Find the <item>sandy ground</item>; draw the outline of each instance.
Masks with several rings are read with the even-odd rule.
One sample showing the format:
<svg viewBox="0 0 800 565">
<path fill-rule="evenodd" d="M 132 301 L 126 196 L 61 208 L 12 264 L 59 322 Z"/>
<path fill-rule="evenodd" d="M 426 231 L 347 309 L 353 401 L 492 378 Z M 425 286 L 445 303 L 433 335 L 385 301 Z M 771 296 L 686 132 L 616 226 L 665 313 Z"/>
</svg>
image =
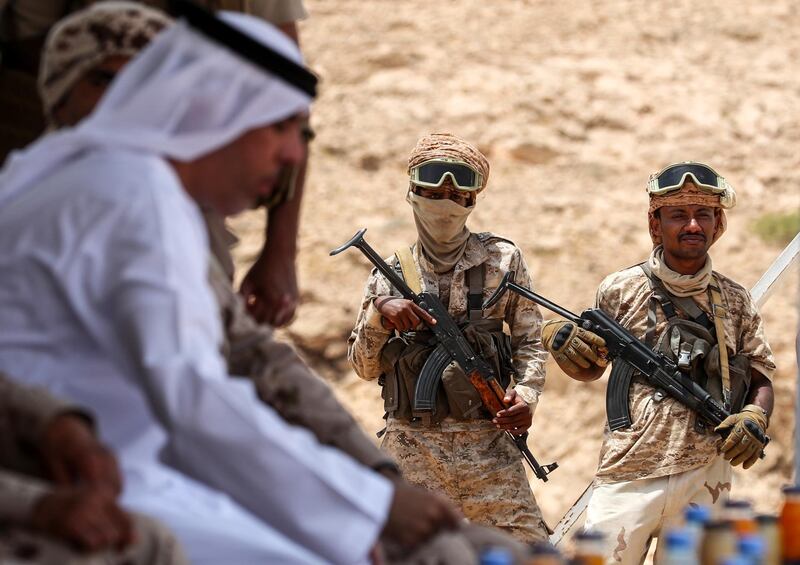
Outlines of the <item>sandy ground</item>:
<svg viewBox="0 0 800 565">
<path fill-rule="evenodd" d="M 346 363 L 346 338 L 353 324 L 369 268 L 365 257 L 354 251 L 332 259 L 327 254 L 361 227 L 370 228 L 366 239 L 385 256 L 416 237 L 405 198 L 405 160 L 418 137 L 433 131 L 451 131 L 477 143 L 492 163 L 490 182 L 469 222 L 474 231 L 491 230 L 515 241 L 522 248 L 538 291 L 575 311 L 592 305 L 596 286 L 606 274 L 644 260 L 649 251 L 644 185 L 649 173 L 672 161 L 692 159 L 712 163 L 738 189 L 739 205 L 729 215 L 729 232 L 711 249 L 715 268 L 751 288 L 781 249 L 755 237 L 751 224 L 763 214 L 800 208 L 800 73 L 800 5 L 793 1 L 749 2 L 738 0 L 633 2 L 608 0 L 547 2 L 541 1 L 307 0 L 312 17 L 301 26 L 302 46 L 311 65 L 323 78 L 312 121 L 317 133 L 306 191 L 298 261 L 303 301 L 296 320 L 286 333 L 337 391 L 370 434 L 383 427 L 378 385 L 360 381 Z M 547 484 L 531 481 L 548 522 L 555 523 L 593 476 L 603 427 L 605 380 L 587 385 L 569 381 L 552 363 L 545 392 L 536 414 L 530 446 L 543 463 L 557 460 L 561 466 Z M 762 311 L 779 368 L 775 381 L 776 407 L 767 459 L 747 472 L 736 472 L 734 491 L 763 511 L 776 512 L 780 499 L 779 487 L 791 478 L 795 360 L 793 343 L 798 325 L 798 270 L 795 266 Z M 251 213 L 232 222 L 243 239 L 235 254 L 241 267 L 254 258 L 263 232 L 261 214 Z"/>
</svg>

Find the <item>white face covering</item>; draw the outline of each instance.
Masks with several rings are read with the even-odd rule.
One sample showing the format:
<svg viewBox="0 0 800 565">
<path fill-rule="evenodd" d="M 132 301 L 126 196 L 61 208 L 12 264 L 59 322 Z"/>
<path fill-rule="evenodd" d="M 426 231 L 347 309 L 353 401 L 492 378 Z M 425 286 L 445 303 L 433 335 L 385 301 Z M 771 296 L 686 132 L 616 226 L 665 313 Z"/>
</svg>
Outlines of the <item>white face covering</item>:
<svg viewBox="0 0 800 565">
<path fill-rule="evenodd" d="M 452 269 L 463 254 L 470 232 L 465 226 L 467 218 L 473 210 L 474 206 L 464 207 L 448 199 L 431 199 L 420 196 L 409 191 L 406 199 L 412 207 L 418 234 L 418 241 L 427 256 L 431 261 L 437 274 L 444 273 Z"/>
</svg>

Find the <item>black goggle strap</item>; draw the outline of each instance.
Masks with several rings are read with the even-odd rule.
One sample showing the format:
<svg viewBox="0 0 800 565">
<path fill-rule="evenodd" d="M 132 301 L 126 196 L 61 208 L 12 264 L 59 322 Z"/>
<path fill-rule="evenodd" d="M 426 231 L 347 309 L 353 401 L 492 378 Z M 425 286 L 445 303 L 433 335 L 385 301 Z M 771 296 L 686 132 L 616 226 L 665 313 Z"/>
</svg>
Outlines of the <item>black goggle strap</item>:
<svg viewBox="0 0 800 565">
<path fill-rule="evenodd" d="M 312 72 L 269 47 L 255 40 L 218 18 L 209 11 L 188 0 L 170 0 L 171 11 L 177 16 L 183 17 L 190 26 L 212 40 L 232 50 L 240 57 L 256 65 L 313 98 L 316 97 L 318 79 Z"/>
</svg>

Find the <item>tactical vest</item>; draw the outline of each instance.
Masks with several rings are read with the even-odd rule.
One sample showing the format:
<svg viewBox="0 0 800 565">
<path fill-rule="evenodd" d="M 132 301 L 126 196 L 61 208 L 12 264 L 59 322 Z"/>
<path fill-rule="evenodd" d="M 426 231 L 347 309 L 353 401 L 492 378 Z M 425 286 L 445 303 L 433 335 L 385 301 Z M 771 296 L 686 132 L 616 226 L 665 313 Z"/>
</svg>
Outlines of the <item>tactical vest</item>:
<svg viewBox="0 0 800 565">
<path fill-rule="evenodd" d="M 382 394 L 386 416 L 405 421 L 420 422 L 422 426 L 439 423 L 448 416 L 461 420 L 479 419 L 489 417 L 477 392 L 461 369 L 454 361 L 448 364 L 443 371 L 437 393 L 434 413 L 417 414 L 412 407 L 418 377 L 437 344 L 434 334 L 429 330 L 398 333 L 390 339 L 381 352 L 381 374 L 379 382 L 382 386 Z M 467 269 L 465 276 L 469 286 L 467 319 L 458 325 L 476 353 L 490 364 L 504 389 L 508 387 L 514 374 L 510 336 L 503 332 L 503 319 L 483 319 L 484 264 Z M 419 275 L 411 257 L 410 250 L 406 248 L 397 252 L 398 259 L 394 268 L 415 292 L 419 292 Z"/>
<path fill-rule="evenodd" d="M 720 300 L 721 292 L 716 275 L 708 289 L 710 302 L 715 313 L 715 322 L 689 297 L 678 297 L 670 293 L 659 278 L 654 275 L 646 262 L 640 265 L 648 279 L 652 293 L 648 309 L 647 328 L 644 341 L 648 346 L 670 358 L 698 384 L 732 413 L 738 412 L 745 405 L 751 380 L 749 358 L 727 350 L 722 319 L 726 314 Z M 667 324 L 659 335 L 656 331 L 656 310 L 660 306 L 667 319 Z M 711 431 L 696 420 L 695 429 L 699 432 Z M 663 392 L 656 391 L 656 400 L 663 398 Z M 721 357 L 720 343 L 726 348 Z M 685 317 L 679 316 L 680 311 Z"/>
</svg>

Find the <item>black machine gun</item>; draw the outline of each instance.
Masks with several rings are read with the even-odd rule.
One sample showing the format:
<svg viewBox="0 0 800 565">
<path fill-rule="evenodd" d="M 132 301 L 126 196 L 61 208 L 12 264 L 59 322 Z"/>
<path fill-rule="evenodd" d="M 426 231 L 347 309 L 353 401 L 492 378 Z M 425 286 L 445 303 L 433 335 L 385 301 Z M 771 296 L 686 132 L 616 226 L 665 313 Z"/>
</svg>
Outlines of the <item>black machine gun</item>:
<svg viewBox="0 0 800 565">
<path fill-rule="evenodd" d="M 429 326 L 438 344 L 426 363 L 422 373 L 416 384 L 413 405 L 414 412 L 432 412 L 436 405 L 436 397 L 441 379 L 441 370 L 453 360 L 457 363 L 478 392 L 484 405 L 489 412 L 494 414 L 507 407 L 503 401 L 505 393 L 489 364 L 476 354 L 447 310 L 436 295 L 424 292 L 419 294 L 413 292 L 393 268 L 384 261 L 364 239 L 365 228 L 358 232 L 345 244 L 331 251 L 329 255 L 336 255 L 351 247 L 357 247 L 401 294 L 406 299 L 410 300 L 431 315 L 437 323 Z M 557 463 L 541 466 L 527 447 L 527 432 L 516 436 L 506 431 L 507 436 L 512 440 L 530 466 L 537 478 L 546 482 L 548 474 L 558 467 Z"/>
<path fill-rule="evenodd" d="M 636 371 L 642 374 L 648 384 L 670 396 L 697 413 L 701 420 L 713 426 L 718 425 L 731 414 L 704 389 L 695 382 L 664 354 L 654 351 L 637 339 L 615 320 L 599 308 L 587 309 L 579 316 L 526 288 L 509 281 L 514 273 L 506 273 L 494 294 L 485 302 L 484 307 L 493 305 L 506 290 L 511 290 L 561 316 L 579 326 L 600 336 L 605 340 L 609 358 L 612 362 L 612 371 L 608 381 L 606 400 L 607 422 L 612 431 L 630 427 L 631 423 L 628 401 L 631 379 Z M 746 420 L 744 425 L 765 446 L 771 440 L 753 421 Z"/>
</svg>

